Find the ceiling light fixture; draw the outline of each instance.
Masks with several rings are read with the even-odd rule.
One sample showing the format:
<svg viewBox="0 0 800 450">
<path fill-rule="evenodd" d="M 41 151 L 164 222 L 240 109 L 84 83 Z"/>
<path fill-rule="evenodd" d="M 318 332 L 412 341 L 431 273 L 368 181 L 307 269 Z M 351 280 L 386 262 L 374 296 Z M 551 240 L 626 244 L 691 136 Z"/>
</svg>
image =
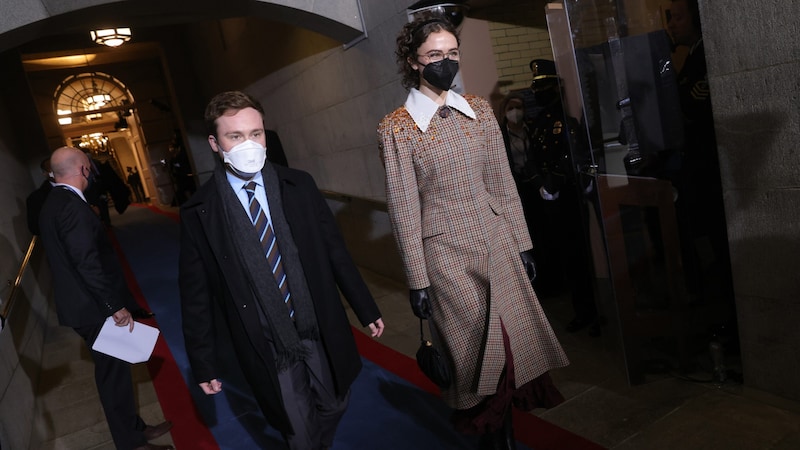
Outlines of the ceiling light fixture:
<svg viewBox="0 0 800 450">
<path fill-rule="evenodd" d="M 415 19 L 437 15 L 445 17 L 456 29 L 460 26 L 469 11 L 469 7 L 466 0 L 457 0 L 450 2 L 435 0 L 421 0 L 408 7 L 407 11 L 408 21 L 411 22 Z"/>
<path fill-rule="evenodd" d="M 108 29 L 103 29 L 90 31 L 90 36 L 94 42 L 111 47 L 117 47 L 130 40 L 132 35 L 130 28 L 112 28 Z"/>
</svg>

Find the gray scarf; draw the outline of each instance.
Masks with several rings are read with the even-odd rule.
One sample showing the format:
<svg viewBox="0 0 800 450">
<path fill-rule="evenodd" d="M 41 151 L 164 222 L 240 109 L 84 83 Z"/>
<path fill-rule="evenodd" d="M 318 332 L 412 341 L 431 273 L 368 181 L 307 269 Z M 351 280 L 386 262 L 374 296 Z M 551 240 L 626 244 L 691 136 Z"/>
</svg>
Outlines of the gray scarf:
<svg viewBox="0 0 800 450">
<path fill-rule="evenodd" d="M 243 207 L 227 180 L 225 170 L 219 163 L 215 170 L 216 187 L 221 197 L 232 239 L 257 303 L 260 322 L 270 336 L 276 351 L 276 363 L 279 371 L 286 369 L 291 364 L 307 358 L 308 349 L 301 343 L 301 339 L 319 340 L 319 334 L 315 313 L 302 265 L 289 226 L 284 217 L 279 183 L 276 172 L 270 163 L 266 163 L 262 175 L 271 214 L 272 224 L 284 264 L 296 319 L 292 321 L 266 259 L 263 249 L 248 214 Z"/>
</svg>

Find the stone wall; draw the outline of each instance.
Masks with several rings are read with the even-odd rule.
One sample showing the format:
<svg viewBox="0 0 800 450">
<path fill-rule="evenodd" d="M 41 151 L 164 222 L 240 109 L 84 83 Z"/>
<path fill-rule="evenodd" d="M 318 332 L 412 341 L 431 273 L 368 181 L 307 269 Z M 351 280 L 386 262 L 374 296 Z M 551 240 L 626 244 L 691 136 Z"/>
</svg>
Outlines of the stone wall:
<svg viewBox="0 0 800 450">
<path fill-rule="evenodd" d="M 800 400 L 800 327 L 800 278 L 797 273 L 797 256 L 800 251 L 800 158 L 797 151 L 800 140 L 800 55 L 798 44 L 800 3 L 769 0 L 755 4 L 743 1 L 717 2 L 700 0 L 700 5 L 721 168 L 746 385 L 795 400 Z"/>
<path fill-rule="evenodd" d="M 8 449 L 36 448 L 30 442 L 36 401 L 35 390 L 38 381 L 48 307 L 46 296 L 50 288 L 49 274 L 41 248 L 34 251 L 15 296 L 4 327 L 0 333 L 0 429 L 0 447 Z M 21 74 L 20 62 L 13 63 L 13 55 L 3 54 L 0 58 L 7 84 L 0 89 L 0 181 L 0 251 L 0 310 L 9 303 L 11 292 L 11 285 L 16 278 L 32 238 L 27 226 L 25 201 L 28 194 L 33 191 L 41 180 L 38 157 L 30 158 L 29 151 L 35 147 L 35 135 L 26 135 L 27 126 L 18 126 L 19 116 L 24 112 L 15 108 L 20 97 L 13 91 Z"/>
</svg>

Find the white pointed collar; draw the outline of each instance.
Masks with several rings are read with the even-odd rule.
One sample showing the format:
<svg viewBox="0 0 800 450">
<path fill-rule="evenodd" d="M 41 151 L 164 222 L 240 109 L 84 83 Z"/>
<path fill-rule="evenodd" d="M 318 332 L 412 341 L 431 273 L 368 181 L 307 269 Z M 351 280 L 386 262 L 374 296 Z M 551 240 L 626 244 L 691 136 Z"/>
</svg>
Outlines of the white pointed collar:
<svg viewBox="0 0 800 450">
<path fill-rule="evenodd" d="M 405 103 L 405 107 L 421 131 L 426 132 L 431 120 L 438 110 L 439 106 L 436 102 L 415 88 L 411 88 Z M 450 89 L 445 99 L 445 105 L 459 111 L 471 119 L 475 119 L 477 116 L 464 97 Z"/>
</svg>

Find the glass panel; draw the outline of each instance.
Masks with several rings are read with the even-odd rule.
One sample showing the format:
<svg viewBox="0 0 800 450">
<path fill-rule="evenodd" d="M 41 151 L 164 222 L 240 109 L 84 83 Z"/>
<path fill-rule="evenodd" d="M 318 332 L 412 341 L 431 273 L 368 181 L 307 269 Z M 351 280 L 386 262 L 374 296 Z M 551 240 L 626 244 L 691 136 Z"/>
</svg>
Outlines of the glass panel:
<svg viewBox="0 0 800 450">
<path fill-rule="evenodd" d="M 628 277 L 632 280 L 634 298 L 633 303 L 636 313 L 669 309 L 669 300 L 667 280 L 664 271 L 665 264 L 660 219 L 657 207 L 620 204 L 619 208 L 624 240 L 624 246 L 628 263 Z"/>
<path fill-rule="evenodd" d="M 645 382 L 648 374 L 686 366 L 688 355 L 687 301 L 675 208 L 675 190 L 671 181 L 677 171 L 683 139 L 683 122 L 677 89 L 677 79 L 672 60 L 672 44 L 666 32 L 660 1 L 604 1 L 566 0 L 564 4 L 548 4 L 546 11 L 554 56 L 563 87 L 563 100 L 567 113 L 579 122 L 582 138 L 576 139 L 572 151 L 580 177 L 593 177 L 595 189 L 590 193 L 590 211 L 595 212 L 586 225 L 593 247 L 599 312 L 604 321 L 603 336 L 617 351 L 632 384 Z"/>
</svg>

